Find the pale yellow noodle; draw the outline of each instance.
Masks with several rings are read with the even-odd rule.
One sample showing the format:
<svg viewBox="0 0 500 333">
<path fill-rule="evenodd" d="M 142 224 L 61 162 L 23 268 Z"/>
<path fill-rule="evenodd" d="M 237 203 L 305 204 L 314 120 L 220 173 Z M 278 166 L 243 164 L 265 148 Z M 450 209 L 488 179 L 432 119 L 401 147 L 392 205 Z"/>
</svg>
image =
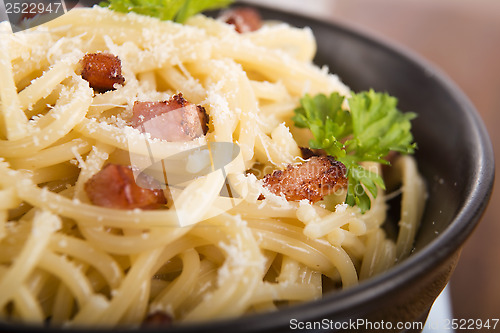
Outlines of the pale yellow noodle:
<svg viewBox="0 0 500 333">
<path fill-rule="evenodd" d="M 97 321 L 99 325 L 104 325 L 109 326 L 116 325 L 126 312 L 128 307 L 130 307 L 135 298 L 140 291 L 143 283 L 147 283 L 148 277 L 152 275 L 151 269 L 161 252 L 162 248 L 155 248 L 157 249 L 142 252 L 136 262 L 136 264 L 131 267 L 127 275 L 118 289 L 112 290 L 114 295 L 109 305 L 101 314 Z"/>
<path fill-rule="evenodd" d="M 111 256 L 105 252 L 80 239 L 59 234 L 56 234 L 52 236 L 50 244 L 48 246 L 55 252 L 71 256 L 83 261 L 97 269 L 104 277 L 107 281 L 108 285 L 113 288 L 117 288 L 123 277 L 123 273 L 121 269 Z"/>
<path fill-rule="evenodd" d="M 367 243 L 359 277 L 362 279 L 366 279 L 372 276 L 376 271 L 377 260 L 381 257 L 383 250 L 384 245 L 383 240 L 384 235 L 380 230 L 376 230 L 367 235 Z"/>
<path fill-rule="evenodd" d="M 61 325 L 69 320 L 71 316 L 73 310 L 74 302 L 74 298 L 70 291 L 66 285 L 62 283 L 60 283 L 56 292 L 54 302 L 52 309 L 52 316 L 51 320 L 53 321 L 54 325 Z"/>
<path fill-rule="evenodd" d="M 73 58 L 56 64 L 40 77 L 32 81 L 28 87 L 19 92 L 20 108 L 23 110 L 31 108 L 35 102 L 48 96 L 59 84 L 63 80 L 72 74 L 76 67 L 79 58 Z"/>
<path fill-rule="evenodd" d="M 18 169 L 38 169 L 68 161 L 75 158 L 78 155 L 82 155 L 88 153 L 92 148 L 92 143 L 87 140 L 83 140 L 79 138 L 60 145 L 47 148 L 27 158 L 23 157 L 14 159 L 9 159 L 10 166 Z"/>
<path fill-rule="evenodd" d="M 21 286 L 13 298 L 14 304 L 19 314 L 19 318 L 23 321 L 30 323 L 38 323 L 44 320 L 45 316 L 35 295 L 31 292 L 25 286 Z"/>
<path fill-rule="evenodd" d="M 198 254 L 193 248 L 182 253 L 181 257 L 183 264 L 182 273 L 173 281 L 156 297 L 152 303 L 152 308 L 159 305 L 164 308 L 169 308 L 175 309 L 179 307 L 180 305 L 188 296 L 193 290 L 197 278 L 200 272 L 200 259 Z"/>
<path fill-rule="evenodd" d="M 57 277 L 66 284 L 80 306 L 86 303 L 87 300 L 93 293 L 89 280 L 87 278 L 80 269 L 73 263 L 68 261 L 64 258 L 46 250 L 43 252 L 38 265 L 42 269 L 47 271 Z"/>
<path fill-rule="evenodd" d="M 82 305 L 79 311 L 73 318 L 69 323 L 65 323 L 67 327 L 74 327 L 91 326 L 95 325 L 99 323 L 100 318 L 102 318 L 103 312 L 109 309 L 109 303 L 107 299 L 102 295 L 94 295 L 89 296 L 86 303 Z"/>
<path fill-rule="evenodd" d="M 252 302 L 259 304 L 268 301 L 288 300 L 297 301 L 304 301 L 313 300 L 320 297 L 320 294 L 315 286 L 311 285 L 299 284 L 286 284 L 284 283 L 272 284 L 264 282 L 256 289 L 256 291 L 252 297 Z"/>
<path fill-rule="evenodd" d="M 340 228 L 339 228 L 329 233 L 327 238 L 330 243 L 335 246 L 340 246 L 348 251 L 348 253 L 356 258 L 362 258 L 365 251 L 365 245 L 362 240 L 360 240 L 358 236 L 351 232 Z"/>
<path fill-rule="evenodd" d="M 412 249 L 415 236 L 420 223 L 426 196 L 425 188 L 425 184 L 418 172 L 415 160 L 407 156 L 403 156 L 396 162 L 395 167 L 401 169 L 402 179 L 402 188 L 401 219 L 399 222 L 399 232 L 396 244 L 396 252 L 398 260 L 402 260 L 408 256 Z"/>
<path fill-rule="evenodd" d="M 2 24 L 1 26 L 0 50 L 0 76 L 2 79 L 2 83 L 0 86 L 0 99 L 2 102 L 0 105 L 3 117 L 3 123 L 6 131 L 5 136 L 11 140 L 21 139 L 27 135 L 27 119 L 20 107 L 21 103 L 18 96 L 15 82 L 13 76 L 13 72 L 8 44 L 11 33 L 7 32 L 9 25 L 7 24 Z"/>
<path fill-rule="evenodd" d="M 59 218 L 47 212 L 41 212 L 36 215 L 33 221 L 33 230 L 22 251 L 17 257 L 12 266 L 2 277 L 0 281 L 0 290 L 3 290 L 0 294 L 0 306 L 4 306 L 12 297 L 21 286 L 22 282 L 25 280 L 35 267 L 38 261 L 44 260 L 43 255 L 43 250 L 49 241 L 51 233 L 54 232 L 60 223 Z"/>
<path fill-rule="evenodd" d="M 188 99 L 198 103 L 204 100 L 206 96 L 206 92 L 202 85 L 196 80 L 191 77 L 186 77 L 180 70 L 175 67 L 168 67 L 158 71 L 159 76 L 175 91 L 182 91 L 184 96 Z"/>
<path fill-rule="evenodd" d="M 149 303 L 151 287 L 152 280 L 148 280 L 140 286 L 140 291 L 136 298 L 125 314 L 120 322 L 120 325 L 129 326 L 133 327 L 138 325 L 148 312 Z"/>
<path fill-rule="evenodd" d="M 185 312 L 196 304 L 200 303 L 202 297 L 208 292 L 213 291 L 216 285 L 217 275 L 217 266 L 212 262 L 204 259 L 201 263 L 200 272 L 195 283 L 196 283 L 192 291 L 181 304 L 177 311 L 180 317 L 184 316 Z"/>
<path fill-rule="evenodd" d="M 224 318 L 243 314 L 245 310 L 249 307 L 248 303 L 261 278 L 262 263 L 262 257 L 258 246 L 249 229 L 240 224 L 233 217 L 221 215 L 214 218 L 213 223 L 219 228 L 212 228 L 218 232 L 223 231 L 229 238 L 229 247 L 223 247 L 223 249 L 229 257 L 221 268 L 228 271 L 218 280 L 218 288 L 206 298 L 190 312 L 186 315 L 185 320 L 190 321 L 196 320 L 197 321 L 210 318 Z M 221 218 L 225 216 L 227 220 Z"/>
<path fill-rule="evenodd" d="M 49 118 L 54 115 L 47 126 L 32 135 L 16 140 L 9 141 L 3 140 L 0 141 L 0 154 L 5 157 L 18 157 L 35 153 L 55 142 L 66 134 L 78 123 L 83 119 L 91 102 L 91 90 L 83 79 L 75 79 L 75 89 L 69 89 L 64 96 L 59 99 L 55 107 L 43 118 Z"/>
<path fill-rule="evenodd" d="M 299 262 L 289 257 L 285 256 L 282 260 L 281 269 L 280 274 L 277 279 L 277 282 L 282 283 L 294 283 L 298 280 L 299 266 Z"/>
<path fill-rule="evenodd" d="M 253 91 L 256 97 L 262 100 L 268 100 L 272 101 L 281 102 L 286 101 L 292 99 L 285 87 L 280 82 L 274 83 L 267 81 L 261 81 L 249 80 Z"/>
<path fill-rule="evenodd" d="M 330 90 L 334 87 L 338 89 L 338 78 L 334 76 L 326 76 L 318 68 L 306 63 L 300 62 L 291 57 L 284 60 L 277 54 L 268 49 L 262 48 L 244 43 L 226 43 L 222 42 L 213 51 L 215 57 L 229 57 L 242 64 L 247 68 L 254 70 L 258 72 L 268 79 L 274 81 L 281 81 L 293 94 L 300 95 L 306 92 L 313 94 Z M 349 92 L 346 90 L 341 93 Z"/>
<path fill-rule="evenodd" d="M 333 212 L 327 216 L 323 218 L 313 222 L 307 224 L 304 230 L 305 235 L 311 238 L 318 238 L 322 237 L 343 226 L 351 223 L 351 221 L 359 220 L 362 217 L 358 210 L 348 207 L 350 208 L 344 208 L 344 211 Z"/>
<path fill-rule="evenodd" d="M 5 210 L 17 207 L 21 202 L 14 187 L 10 187 L 0 190 L 0 209 Z"/>
<path fill-rule="evenodd" d="M 103 227 L 92 228 L 82 227 L 81 230 L 82 234 L 92 243 L 102 249 L 110 253 L 123 255 L 132 254 L 139 254 L 142 252 L 156 248 L 164 244 L 168 244 L 185 233 L 182 229 L 169 227 L 161 228 L 155 228 L 148 232 L 141 233 L 140 235 L 128 236 L 115 235 L 107 232 Z"/>
<path fill-rule="evenodd" d="M 266 47 L 272 49 L 280 49 L 298 59 L 305 62 L 312 61 L 316 52 L 316 43 L 312 31 L 307 28 L 303 29 L 297 28 L 291 28 L 285 24 L 277 24 L 273 26 L 268 26 L 263 29 L 258 30 L 248 36 L 251 41 L 257 45 Z"/>
</svg>

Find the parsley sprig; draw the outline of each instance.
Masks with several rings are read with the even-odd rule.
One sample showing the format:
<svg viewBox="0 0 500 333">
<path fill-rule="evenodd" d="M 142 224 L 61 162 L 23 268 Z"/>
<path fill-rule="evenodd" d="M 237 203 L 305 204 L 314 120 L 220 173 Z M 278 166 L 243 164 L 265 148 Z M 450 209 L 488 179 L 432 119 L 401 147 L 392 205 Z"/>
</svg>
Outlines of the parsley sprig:
<svg viewBox="0 0 500 333">
<path fill-rule="evenodd" d="M 346 203 L 352 206 L 357 205 L 363 213 L 370 208 L 371 203 L 365 188 L 371 193 L 374 199 L 377 195 L 377 187 L 385 189 L 384 181 L 379 175 L 362 167 L 359 163 L 365 161 L 372 161 L 384 164 L 389 164 L 386 158 L 390 151 L 396 151 L 404 154 L 413 153 L 416 147 L 411 132 L 411 120 L 415 118 L 416 114 L 411 112 L 403 113 L 397 109 L 397 99 L 385 93 L 379 93 L 369 90 L 358 94 L 354 93 L 348 100 L 350 111 L 343 109 L 344 97 L 335 92 L 328 96 L 320 94 L 315 96 L 305 95 L 301 100 L 301 106 L 295 110 L 294 122 L 297 127 L 310 129 L 314 137 L 309 143 L 310 147 L 322 149 L 345 165 L 347 169 L 348 185 Z"/>
<path fill-rule="evenodd" d="M 162 20 L 168 20 L 182 23 L 192 16 L 203 11 L 226 7 L 234 1 L 232 0 L 108 0 L 100 3 L 100 6 L 107 7 L 112 10 L 124 13 L 134 12 L 139 14 L 156 17 Z"/>
</svg>

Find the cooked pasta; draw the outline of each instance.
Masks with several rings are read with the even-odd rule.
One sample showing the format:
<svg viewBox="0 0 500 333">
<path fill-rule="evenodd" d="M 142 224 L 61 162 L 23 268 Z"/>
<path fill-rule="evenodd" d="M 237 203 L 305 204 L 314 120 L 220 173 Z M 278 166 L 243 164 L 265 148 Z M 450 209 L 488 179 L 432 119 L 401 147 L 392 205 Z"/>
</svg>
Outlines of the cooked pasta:
<svg viewBox="0 0 500 333">
<path fill-rule="evenodd" d="M 319 299 L 327 286 L 344 289 L 385 270 L 410 254 L 423 208 L 425 189 L 413 157 L 401 156 L 393 168 L 396 181 L 402 182 L 402 208 L 400 230 L 396 242 L 386 235 L 382 226 L 386 218 L 387 198 L 381 189 L 367 213 L 343 203 L 346 192 L 333 194 L 314 204 L 306 200 L 290 201 L 267 190 L 261 181 L 265 173 L 303 162 L 299 148 L 307 134 L 292 126 L 291 119 L 303 93 L 350 93 L 349 89 L 333 74 L 312 64 L 316 46 L 312 31 L 278 23 L 268 24 L 255 32 L 240 34 L 223 22 L 200 15 L 192 17 L 184 25 L 133 14 L 120 14 L 99 7 L 74 10 L 41 26 L 14 35 L 6 23 L 1 23 L 0 50 L 0 157 L 0 315 L 2 319 L 69 327 L 86 326 L 90 327 L 139 326 L 148 315 L 159 311 L 168 314 L 176 322 L 189 322 L 239 316 L 258 311 L 273 311 L 280 305 Z M 93 204 L 86 191 L 90 180 L 109 164 L 131 165 L 143 170 L 164 161 L 169 165 L 168 174 L 186 173 L 183 166 L 197 176 L 159 187 L 168 200 L 158 209 L 119 209 Z M 191 103 L 203 106 L 210 119 L 208 133 L 189 141 L 175 142 L 155 138 L 129 124 L 136 101 L 166 101 L 179 92 Z M 103 52 L 119 57 L 125 82 L 104 93 L 95 92 L 81 74 L 81 60 L 86 53 Z M 213 166 L 218 147 L 226 152 L 228 148 L 217 143 L 232 143 L 223 164 L 200 176 L 205 164 Z M 380 174 L 381 166 L 372 162 L 364 166 Z"/>
</svg>

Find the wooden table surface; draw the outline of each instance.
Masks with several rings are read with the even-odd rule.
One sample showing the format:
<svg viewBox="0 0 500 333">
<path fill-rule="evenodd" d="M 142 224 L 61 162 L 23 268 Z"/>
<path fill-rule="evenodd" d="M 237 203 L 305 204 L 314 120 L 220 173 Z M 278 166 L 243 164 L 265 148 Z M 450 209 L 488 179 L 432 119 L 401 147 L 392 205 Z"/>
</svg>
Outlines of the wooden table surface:
<svg viewBox="0 0 500 333">
<path fill-rule="evenodd" d="M 307 0 L 255 0 L 261 3 L 271 3 L 275 6 L 287 7 L 305 14 L 344 23 L 400 44 L 414 51 L 441 69 L 466 93 L 478 110 L 488 129 L 494 148 L 496 156 L 500 156 L 500 76 L 500 1 L 496 0 Z M 500 317 L 500 222 L 500 192 L 494 191 L 488 207 L 478 227 L 465 245 L 458 265 L 450 283 L 454 319 L 484 319 Z M 496 180 L 497 190 L 500 182 L 500 175 Z M 498 176 L 500 167 L 497 162 L 496 170 Z"/>
</svg>

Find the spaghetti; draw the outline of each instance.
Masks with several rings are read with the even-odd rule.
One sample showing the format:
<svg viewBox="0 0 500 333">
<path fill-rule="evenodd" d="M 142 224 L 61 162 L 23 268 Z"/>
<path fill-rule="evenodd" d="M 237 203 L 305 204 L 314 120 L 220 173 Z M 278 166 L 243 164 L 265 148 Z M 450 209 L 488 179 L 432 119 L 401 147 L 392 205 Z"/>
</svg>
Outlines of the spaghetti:
<svg viewBox="0 0 500 333">
<path fill-rule="evenodd" d="M 282 24 L 267 25 L 254 32 L 239 35 L 230 25 L 198 14 L 182 25 L 133 14 L 118 14 L 102 8 L 74 10 L 33 30 L 12 34 L 3 22 L 0 41 L 1 112 L 0 123 L 0 206 L 0 318 L 69 327 L 81 326 L 104 327 L 140 325 L 150 313 L 165 312 L 179 323 L 237 316 L 256 311 L 275 310 L 279 304 L 318 299 L 328 285 L 345 288 L 385 270 L 410 253 L 423 208 L 425 188 L 412 157 L 400 156 L 393 168 L 395 180 L 402 182 L 402 222 L 396 243 L 388 238 L 381 227 L 386 218 L 386 197 L 381 189 L 366 214 L 343 203 L 342 193 L 330 195 L 313 205 L 306 200 L 291 202 L 266 190 L 260 178 L 270 171 L 303 162 L 299 148 L 307 134 L 290 125 L 293 111 L 303 93 L 350 93 L 337 77 L 311 64 L 316 45 L 311 31 Z M 201 162 L 213 161 L 214 143 L 232 143 L 238 147 L 221 168 L 166 191 L 169 203 L 161 210 L 117 209 L 91 204 L 84 185 L 108 164 L 148 166 L 153 162 L 187 160 L 187 168 L 196 173 Z M 166 101 L 179 92 L 190 102 L 204 107 L 210 118 L 208 134 L 183 142 L 171 142 L 151 137 L 128 124 L 135 101 Z M 120 58 L 124 83 L 105 93 L 95 93 L 79 73 L 79 63 L 85 53 L 108 52 Z M 201 147 L 208 147 L 210 156 L 190 154 Z M 226 183 L 235 196 L 220 194 Z M 373 172 L 381 172 L 380 164 L 366 164 Z"/>
</svg>

